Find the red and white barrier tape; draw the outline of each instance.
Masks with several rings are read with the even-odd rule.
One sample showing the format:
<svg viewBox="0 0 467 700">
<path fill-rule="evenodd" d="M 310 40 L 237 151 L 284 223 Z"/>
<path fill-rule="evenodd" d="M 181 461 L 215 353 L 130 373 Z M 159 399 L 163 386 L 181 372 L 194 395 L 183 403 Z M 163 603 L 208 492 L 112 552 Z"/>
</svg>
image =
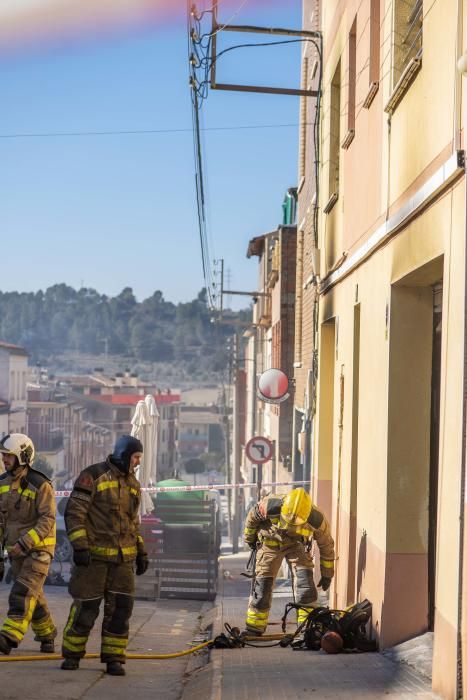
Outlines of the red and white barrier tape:
<svg viewBox="0 0 467 700">
<path fill-rule="evenodd" d="M 245 488 L 257 488 L 257 483 L 229 484 L 223 483 L 225 484 L 194 485 L 180 486 L 170 486 L 148 487 L 142 488 L 142 491 L 150 493 L 181 492 L 206 491 Z M 298 485 L 309 484 L 310 481 L 303 481 L 275 482 L 262 482 L 262 488 L 274 486 L 294 486 Z M 70 496 L 73 490 L 62 490 L 54 492 L 56 496 Z"/>
</svg>

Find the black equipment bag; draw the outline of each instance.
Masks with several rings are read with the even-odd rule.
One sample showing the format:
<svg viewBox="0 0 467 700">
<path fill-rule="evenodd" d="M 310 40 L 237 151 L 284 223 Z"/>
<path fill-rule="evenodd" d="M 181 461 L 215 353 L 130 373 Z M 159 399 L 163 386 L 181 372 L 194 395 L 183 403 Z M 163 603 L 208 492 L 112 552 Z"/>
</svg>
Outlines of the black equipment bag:
<svg viewBox="0 0 467 700">
<path fill-rule="evenodd" d="M 369 638 L 366 628 L 367 624 L 371 618 L 372 604 L 366 599 L 352 606 L 346 610 L 334 610 L 324 607 L 316 607 L 310 611 L 306 620 L 298 632 L 297 639 L 291 642 L 291 646 L 295 649 L 302 649 L 319 650 L 321 646 L 321 638 L 328 631 L 335 631 L 343 638 L 343 650 L 366 652 L 378 650 L 376 641 Z M 283 628 L 285 631 L 285 621 L 290 610 L 300 608 L 298 604 L 290 603 L 286 607 L 283 619 Z"/>
</svg>

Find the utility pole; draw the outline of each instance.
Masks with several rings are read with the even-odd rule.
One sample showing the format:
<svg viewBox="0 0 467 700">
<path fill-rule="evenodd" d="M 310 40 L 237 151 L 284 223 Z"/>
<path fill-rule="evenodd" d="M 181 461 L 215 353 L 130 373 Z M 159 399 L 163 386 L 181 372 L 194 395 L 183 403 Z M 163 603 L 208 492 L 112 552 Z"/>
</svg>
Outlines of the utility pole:
<svg viewBox="0 0 467 700">
<path fill-rule="evenodd" d="M 223 308 L 224 286 L 224 259 L 220 259 L 220 290 L 221 288 L 219 304 L 220 308 L 220 318 L 222 318 L 223 312 Z"/>
<path fill-rule="evenodd" d="M 231 454 L 230 444 L 231 442 L 230 417 L 230 388 L 232 384 L 232 349 L 229 343 L 227 346 L 229 353 L 229 361 L 227 385 L 227 391 L 224 383 L 223 390 L 223 415 L 224 437 L 224 448 L 226 472 L 226 484 L 232 483 Z M 230 538 L 232 538 L 232 489 L 227 489 L 228 530 Z"/>
<path fill-rule="evenodd" d="M 108 337 L 98 338 L 100 342 L 104 343 L 104 358 L 105 356 L 104 362 L 104 367 L 106 372 L 107 370 L 108 353 L 109 343 L 109 339 Z"/>
<path fill-rule="evenodd" d="M 232 272 L 231 268 L 227 268 L 226 275 L 226 283 L 228 288 L 232 287 L 231 286 L 232 278 Z M 227 295 L 226 304 L 227 308 L 229 308 L 232 301 L 230 295 Z"/>
<path fill-rule="evenodd" d="M 224 275 L 224 259 L 221 258 L 213 261 L 213 272 L 215 280 L 212 284 L 214 290 L 213 295 L 214 305 L 213 303 L 213 308 L 218 314 L 218 318 L 222 320 L 223 308 L 223 297 Z M 218 278 L 220 278 L 220 282 L 216 282 Z M 219 299 L 219 303 L 217 303 L 217 299 Z"/>
<path fill-rule="evenodd" d="M 224 433 L 225 453 L 226 475 L 226 482 L 227 484 L 231 483 L 230 447 L 230 418 L 228 412 L 228 408 L 225 387 L 223 392 L 224 410 Z M 227 505 L 228 517 L 229 531 L 231 530 L 232 516 L 232 496 L 231 489 L 227 489 Z"/>
<path fill-rule="evenodd" d="M 276 446 L 276 442 L 274 439 L 272 442 L 273 448 L 271 460 L 271 480 L 273 483 L 276 481 L 277 475 Z"/>
<path fill-rule="evenodd" d="M 238 484 L 240 480 L 240 384 L 239 380 L 240 366 L 240 348 L 239 335 L 235 333 L 234 340 L 234 359 L 233 382 L 233 433 L 232 460 L 233 464 L 232 475 L 232 484 Z M 240 526 L 240 507 L 238 487 L 234 487 L 233 492 L 232 546 L 232 552 L 237 554 Z"/>
</svg>

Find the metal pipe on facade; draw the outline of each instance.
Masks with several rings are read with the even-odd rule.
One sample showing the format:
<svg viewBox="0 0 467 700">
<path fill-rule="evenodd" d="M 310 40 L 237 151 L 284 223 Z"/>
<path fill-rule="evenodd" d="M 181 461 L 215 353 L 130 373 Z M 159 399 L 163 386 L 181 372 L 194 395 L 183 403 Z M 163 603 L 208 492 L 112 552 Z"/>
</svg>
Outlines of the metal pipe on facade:
<svg viewBox="0 0 467 700">
<path fill-rule="evenodd" d="M 467 540 L 465 532 L 465 520 L 467 509 L 467 470 L 466 466 L 467 438 L 467 428 L 466 424 L 467 418 L 467 179 L 464 175 L 465 198 L 464 221 L 465 230 L 464 247 L 464 312 L 463 387 L 462 440 L 461 475 L 460 524 L 460 544 L 458 614 L 458 676 L 457 697 L 463 697 L 463 691 L 467 686 Z M 463 0 L 458 0 L 458 56 L 462 54 L 464 25 L 463 8 Z M 464 112 L 460 103 L 459 105 L 460 115 L 463 110 L 464 142 L 466 137 L 467 129 L 467 114 L 464 101 Z M 457 82 L 456 97 L 461 102 L 459 98 L 462 92 Z M 456 145 L 458 140 L 456 137 L 454 142 Z"/>
<path fill-rule="evenodd" d="M 250 398 L 251 402 L 250 411 L 251 409 L 251 426 L 252 436 L 254 436 L 256 431 L 256 415 L 257 405 L 256 390 L 257 368 L 257 356 L 258 334 L 258 328 L 254 327 L 252 330 L 253 345 L 252 358 L 252 389 Z"/>
<path fill-rule="evenodd" d="M 273 449 L 271 461 L 271 480 L 274 484 L 277 478 L 277 467 L 276 446 L 276 441 L 274 440 L 272 441 L 273 447 Z"/>
<path fill-rule="evenodd" d="M 464 260 L 465 271 L 464 286 L 464 325 L 463 390 L 462 437 L 461 482 L 460 525 L 459 602 L 458 620 L 460 630 L 458 656 L 458 692 L 457 697 L 463 697 L 463 688 L 467 688 L 467 556 L 467 538 L 465 534 L 465 520 L 467 509 L 467 472 L 466 468 L 467 432 L 466 428 L 467 414 L 467 264 Z M 465 210 L 466 220 L 466 230 L 464 251 L 467 259 L 467 181 L 466 184 Z"/>
</svg>

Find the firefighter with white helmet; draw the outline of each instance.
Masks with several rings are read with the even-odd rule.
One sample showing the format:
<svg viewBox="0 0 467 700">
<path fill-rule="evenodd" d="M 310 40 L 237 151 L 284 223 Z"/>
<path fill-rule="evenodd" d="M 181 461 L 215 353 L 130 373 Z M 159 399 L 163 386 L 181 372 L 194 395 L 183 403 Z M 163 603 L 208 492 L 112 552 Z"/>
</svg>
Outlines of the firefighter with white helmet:
<svg viewBox="0 0 467 700">
<path fill-rule="evenodd" d="M 35 639 L 41 643 L 40 652 L 50 653 L 54 652 L 54 639 L 57 633 L 42 589 L 47 576 L 56 541 L 55 502 L 53 489 L 50 481 L 44 474 L 32 468 L 35 452 L 33 442 L 26 434 L 13 433 L 0 439 L 0 451 L 6 471 L 0 475 L 0 544 L 7 553 L 10 561 L 14 582 L 9 595 L 9 607 L 7 616 L 0 630 L 0 653 L 7 654 L 21 642 L 30 623 L 35 634 Z M 0 571 L 0 580 L 3 580 L 4 562 L 2 553 Z"/>
<path fill-rule="evenodd" d="M 255 569 L 246 620 L 246 633 L 260 635 L 266 630 L 271 605 L 274 582 L 285 557 L 291 569 L 295 602 L 301 606 L 297 612 L 297 625 L 302 623 L 317 600 L 317 592 L 313 578 L 313 560 L 310 550 L 313 539 L 319 547 L 321 576 L 318 586 L 325 590 L 329 588 L 334 572 L 334 543 L 328 522 L 323 512 L 313 503 L 309 494 L 302 488 L 296 488 L 284 496 L 272 495 L 265 497 L 249 510 L 245 523 L 244 540 L 247 546 L 257 550 Z"/>
</svg>

